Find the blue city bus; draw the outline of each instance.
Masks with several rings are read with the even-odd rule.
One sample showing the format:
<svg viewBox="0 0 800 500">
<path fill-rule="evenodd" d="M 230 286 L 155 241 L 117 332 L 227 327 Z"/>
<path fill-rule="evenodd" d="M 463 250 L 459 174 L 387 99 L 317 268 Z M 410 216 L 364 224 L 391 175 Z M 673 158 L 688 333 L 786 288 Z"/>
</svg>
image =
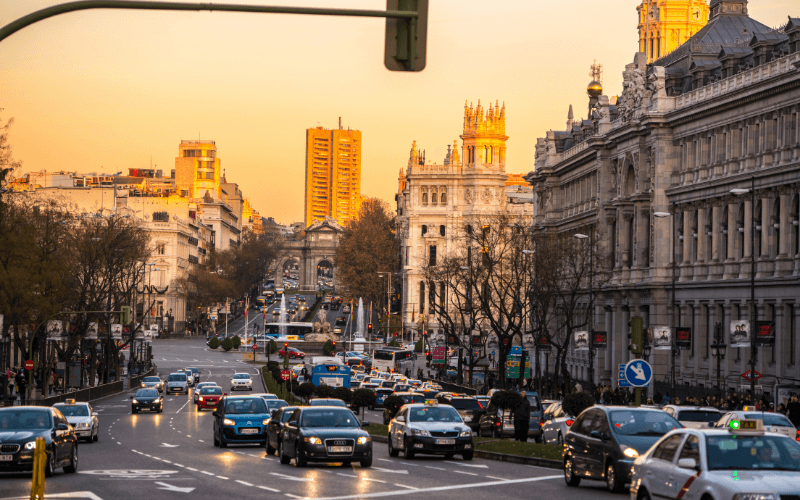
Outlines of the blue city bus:
<svg viewBox="0 0 800 500">
<path fill-rule="evenodd" d="M 333 362 L 316 364 L 312 367 L 311 380 L 314 385 L 318 386 L 322 384 L 334 387 L 343 387 L 350 388 L 351 384 L 351 367 Z"/>
</svg>

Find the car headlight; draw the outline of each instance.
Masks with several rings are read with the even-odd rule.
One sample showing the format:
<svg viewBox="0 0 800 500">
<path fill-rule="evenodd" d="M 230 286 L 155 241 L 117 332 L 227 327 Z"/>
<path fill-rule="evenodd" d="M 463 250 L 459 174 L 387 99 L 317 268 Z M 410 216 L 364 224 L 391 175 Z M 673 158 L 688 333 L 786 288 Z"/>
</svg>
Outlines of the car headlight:
<svg viewBox="0 0 800 500">
<path fill-rule="evenodd" d="M 429 432 L 426 430 L 410 428 L 408 432 L 412 435 L 421 436 L 430 436 Z"/>
<path fill-rule="evenodd" d="M 461 431 L 460 436 L 461 437 L 470 437 L 472 436 L 472 432 L 471 430 L 467 430 L 465 431 Z"/>
<path fill-rule="evenodd" d="M 161 402 L 162 402 L 160 398 L 158 399 L 156 399 L 152 402 L 156 404 L 161 404 Z"/>
<path fill-rule="evenodd" d="M 146 387 L 146 385 L 147 384 L 143 383 L 142 382 L 141 387 Z"/>
<path fill-rule="evenodd" d="M 223 425 L 231 426 L 235 425 L 235 422 L 232 420 L 226 418 L 226 419 L 223 420 Z"/>
<path fill-rule="evenodd" d="M 733 500 L 775 500 L 775 495 L 771 494 L 763 493 L 738 493 L 733 496 Z"/>
<path fill-rule="evenodd" d="M 623 446 L 621 446 L 622 452 L 626 457 L 631 458 L 638 458 L 639 454 L 635 449 L 629 447 Z"/>
<path fill-rule="evenodd" d="M 88 423 L 82 423 L 81 422 L 80 427 L 85 428 L 91 427 L 89 426 L 92 424 Z"/>
<path fill-rule="evenodd" d="M 36 448 L 36 442 L 34 441 L 29 441 L 31 442 L 27 442 L 24 447 L 27 450 L 32 450 Z"/>
<path fill-rule="evenodd" d="M 306 437 L 305 436 L 304 441 L 310 444 L 317 445 L 321 445 L 322 443 L 321 439 L 317 437 L 311 437 Z"/>
<path fill-rule="evenodd" d="M 134 404 L 138 404 L 138 400 L 134 399 L 132 399 L 132 403 Z"/>
<path fill-rule="evenodd" d="M 270 420 L 271 419 L 267 418 L 262 421 L 262 425 L 266 426 L 267 425 L 268 425 Z"/>
<path fill-rule="evenodd" d="M 357 443 L 358 444 L 362 445 L 367 443 L 370 441 L 370 437 L 366 436 L 362 436 L 358 438 Z"/>
</svg>

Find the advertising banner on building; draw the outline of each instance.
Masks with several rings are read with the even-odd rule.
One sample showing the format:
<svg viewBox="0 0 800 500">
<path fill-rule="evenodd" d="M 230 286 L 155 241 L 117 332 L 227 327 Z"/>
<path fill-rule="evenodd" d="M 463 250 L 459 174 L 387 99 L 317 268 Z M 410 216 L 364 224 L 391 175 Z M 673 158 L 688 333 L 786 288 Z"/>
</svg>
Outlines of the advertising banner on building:
<svg viewBox="0 0 800 500">
<path fill-rule="evenodd" d="M 59 341 L 63 339 L 64 335 L 63 322 L 60 320 L 48 320 L 46 330 L 47 336 L 47 340 L 55 341 Z"/>
<path fill-rule="evenodd" d="M 750 320 L 732 320 L 730 323 L 730 347 L 733 348 L 750 347 L 751 343 L 750 336 Z"/>
<path fill-rule="evenodd" d="M 672 347 L 672 331 L 671 327 L 665 326 L 654 326 L 653 331 L 652 348 L 655 350 L 670 350 Z"/>
<path fill-rule="evenodd" d="M 4 315 L 2 314 L 0 314 L 0 339 L 2 339 L 4 335 L 3 323 L 4 321 Z"/>
<path fill-rule="evenodd" d="M 589 333 L 586 331 L 576 331 L 572 334 L 574 335 L 573 339 L 575 351 L 589 351 Z"/>
<path fill-rule="evenodd" d="M 775 341 L 775 331 L 774 322 L 770 321 L 756 321 L 756 341 L 757 345 L 773 345 Z"/>
<path fill-rule="evenodd" d="M 111 327 L 111 338 L 114 340 L 122 340 L 122 324 L 112 324 Z"/>
<path fill-rule="evenodd" d="M 607 348 L 607 332 L 603 331 L 592 331 L 593 341 L 593 348 Z"/>
<path fill-rule="evenodd" d="M 692 327 L 676 327 L 675 332 L 676 346 L 682 350 L 691 350 L 692 346 Z"/>
<path fill-rule="evenodd" d="M 87 340 L 98 340 L 98 329 L 99 331 L 98 323 L 94 322 L 90 322 L 86 334 L 84 338 Z"/>
</svg>

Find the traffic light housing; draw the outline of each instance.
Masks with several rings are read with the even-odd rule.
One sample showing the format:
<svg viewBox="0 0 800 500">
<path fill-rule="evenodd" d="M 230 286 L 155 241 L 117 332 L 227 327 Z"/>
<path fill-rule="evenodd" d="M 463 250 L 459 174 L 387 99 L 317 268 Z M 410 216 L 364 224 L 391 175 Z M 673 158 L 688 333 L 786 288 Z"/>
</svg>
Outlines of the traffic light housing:
<svg viewBox="0 0 800 500">
<path fill-rule="evenodd" d="M 368 334 L 372 334 L 373 332 L 373 327 L 372 323 L 369 323 L 368 326 Z"/>
<path fill-rule="evenodd" d="M 131 310 L 130 306 L 121 306 L 120 317 L 120 322 L 124 325 L 130 323 L 131 319 Z"/>
<path fill-rule="evenodd" d="M 387 0 L 387 11 L 416 11 L 419 15 L 415 18 L 395 18 L 387 17 L 386 21 L 385 42 L 385 67 L 392 71 L 421 71 L 425 68 L 426 60 L 428 0 Z"/>
<path fill-rule="evenodd" d="M 286 341 L 284 344 L 284 349 L 288 348 L 288 344 Z"/>
<path fill-rule="evenodd" d="M 335 352 L 336 350 L 336 341 L 332 341 L 332 352 Z"/>
</svg>

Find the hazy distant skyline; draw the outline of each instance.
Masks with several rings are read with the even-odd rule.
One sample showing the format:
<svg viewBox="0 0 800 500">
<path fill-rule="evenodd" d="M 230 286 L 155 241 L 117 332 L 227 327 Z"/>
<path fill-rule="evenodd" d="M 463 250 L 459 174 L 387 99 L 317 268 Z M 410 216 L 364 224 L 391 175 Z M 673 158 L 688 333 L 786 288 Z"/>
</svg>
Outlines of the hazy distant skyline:
<svg viewBox="0 0 800 500">
<path fill-rule="evenodd" d="M 464 102 L 506 102 L 509 174 L 532 171 L 535 141 L 549 130 L 564 130 L 569 104 L 574 106 L 576 119 L 586 114 L 589 67 L 594 59 L 604 65 L 604 93 L 612 97 L 621 91 L 621 73 L 637 51 L 636 0 L 486 1 L 476 0 L 430 0 L 427 68 L 421 73 L 392 73 L 383 68 L 384 20 L 287 15 L 98 10 L 68 14 L 34 24 L 0 43 L 0 119 L 15 118 L 10 138 L 15 158 L 23 162 L 22 172 L 45 170 L 112 173 L 155 165 L 169 176 L 181 139 L 214 139 L 228 180 L 237 183 L 260 214 L 288 224 L 303 218 L 305 129 L 319 125 L 334 129 L 341 115 L 344 126 L 363 131 L 361 194 L 393 201 L 399 169 L 405 168 L 413 139 L 427 154 L 428 161 L 441 163 L 447 148 L 461 134 Z M 770 26 L 785 24 L 788 15 L 800 16 L 797 0 L 750 0 L 750 17 Z M 238 3 L 377 9 L 385 9 L 385 0 L 234 0 Z M 67 0 L 8 0 L 0 3 L 0 26 L 29 13 Z"/>
</svg>

